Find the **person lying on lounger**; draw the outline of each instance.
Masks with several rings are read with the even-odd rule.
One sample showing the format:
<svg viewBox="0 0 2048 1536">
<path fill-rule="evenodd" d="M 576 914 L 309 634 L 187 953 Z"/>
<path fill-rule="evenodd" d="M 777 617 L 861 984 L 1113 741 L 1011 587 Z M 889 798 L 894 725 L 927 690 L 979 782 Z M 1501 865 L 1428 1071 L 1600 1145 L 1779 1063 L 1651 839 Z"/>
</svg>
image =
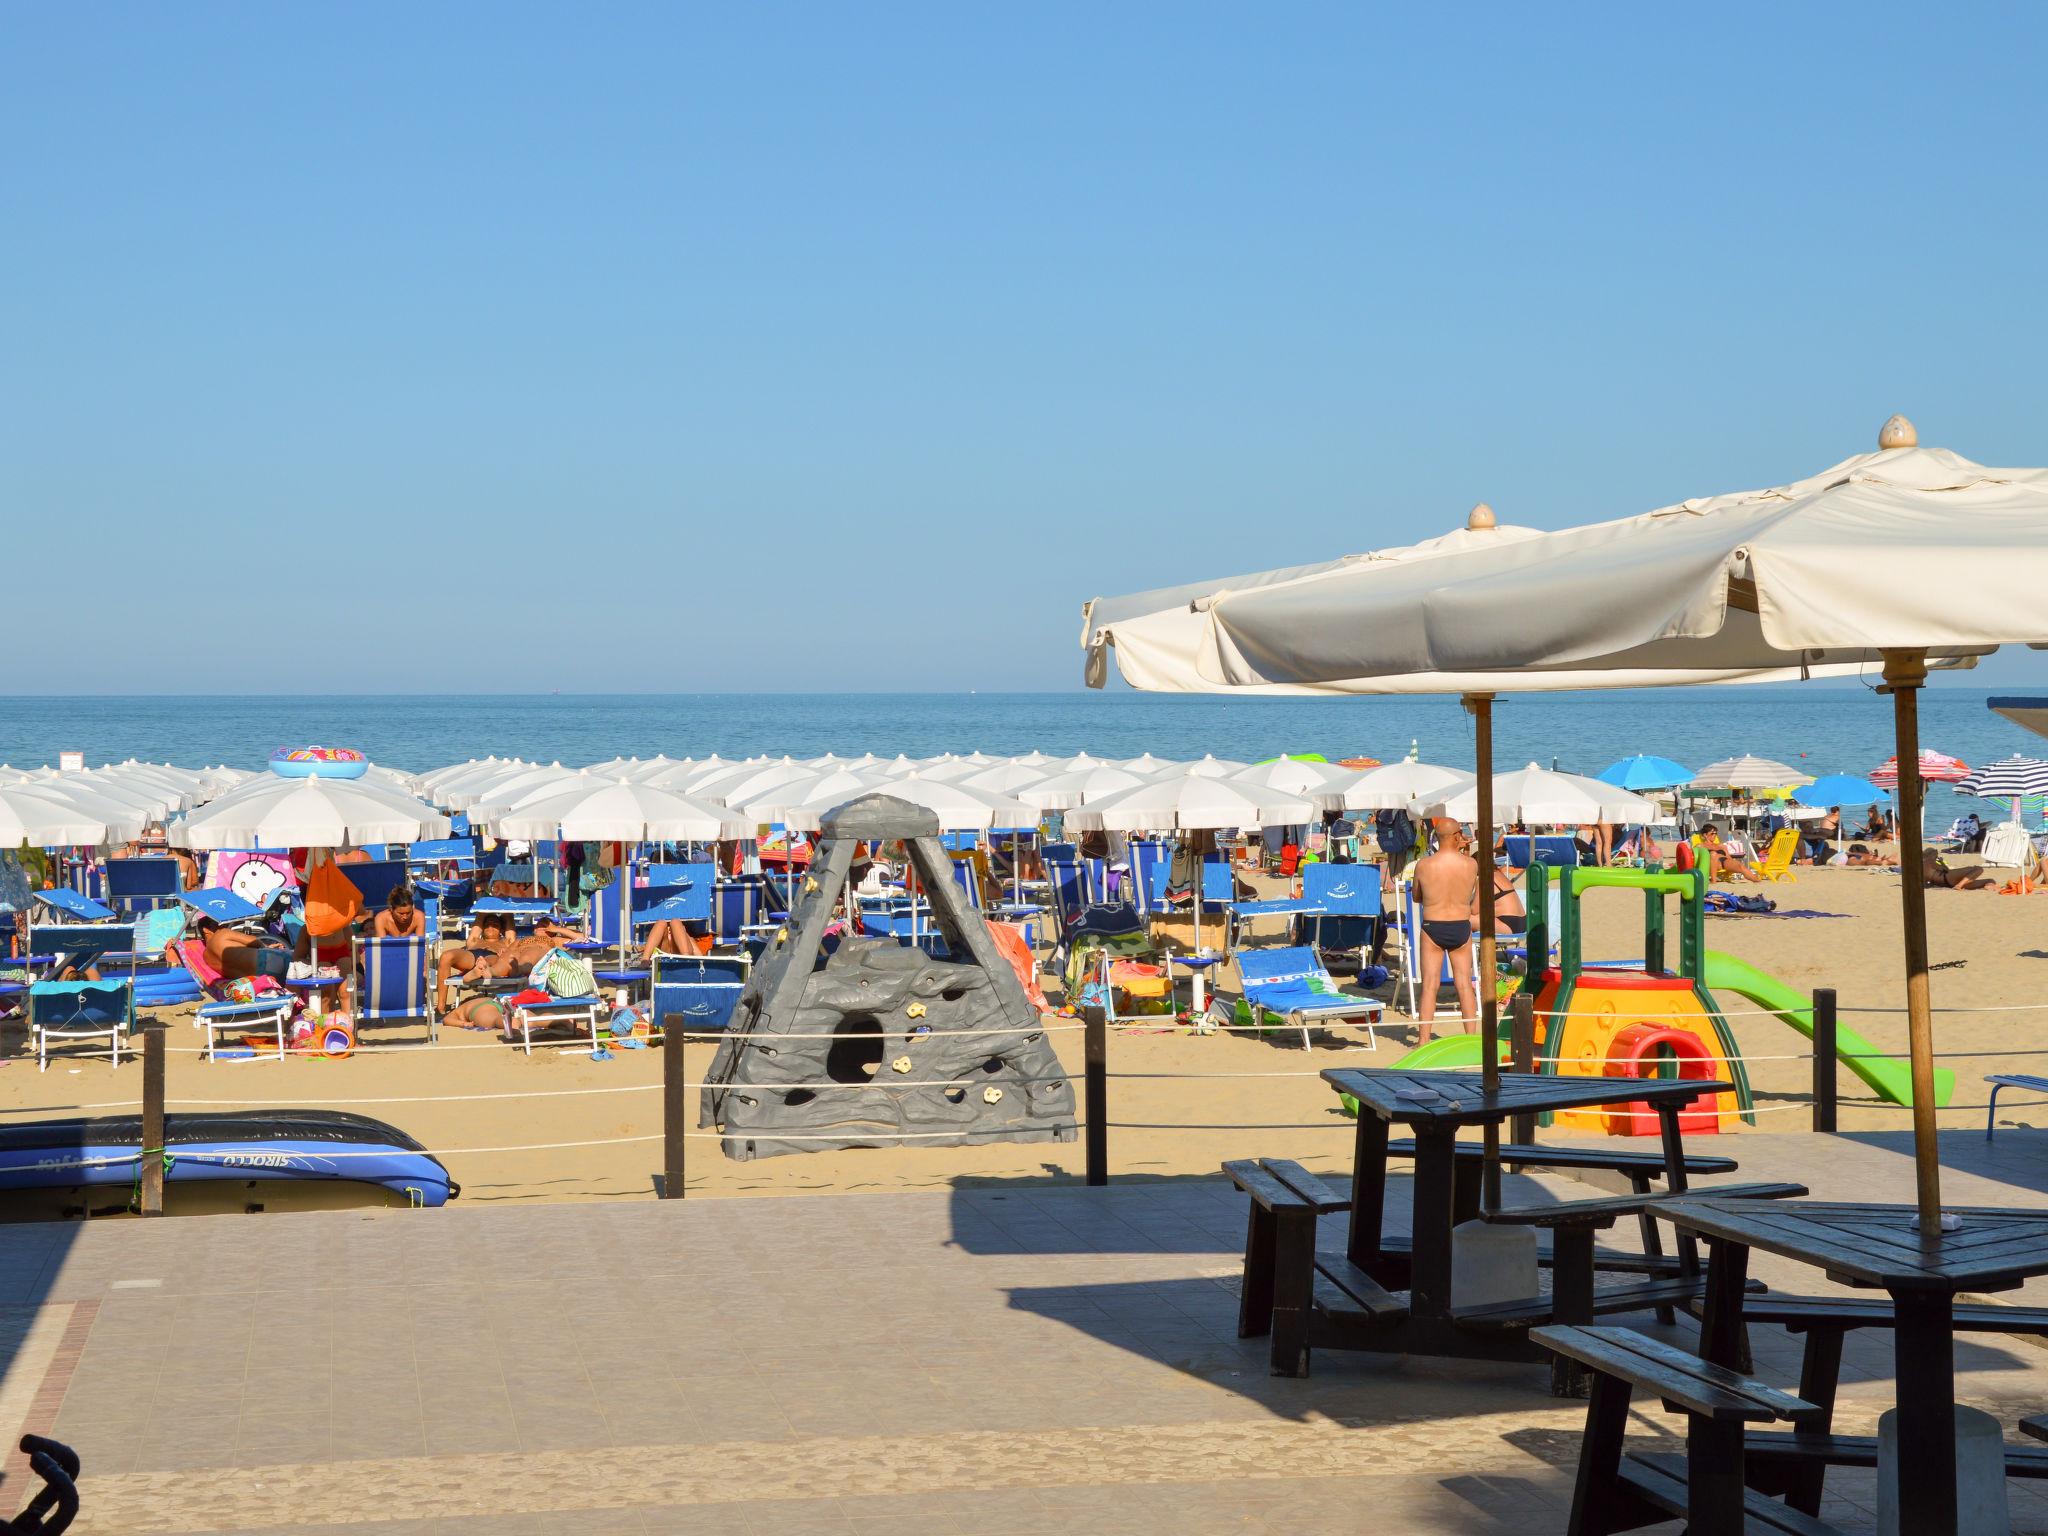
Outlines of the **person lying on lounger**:
<svg viewBox="0 0 2048 1536">
<path fill-rule="evenodd" d="M 679 919 L 663 919 L 651 924 L 641 952 L 642 963 L 651 967 L 657 955 L 693 957 L 708 952 L 711 940 L 692 933 L 685 922 Z"/>
<path fill-rule="evenodd" d="M 501 913 L 483 913 L 476 916 L 465 937 L 465 943 L 442 954 L 437 965 L 437 1005 L 445 1012 L 450 1009 L 450 978 L 468 974 L 482 965 L 486 975 L 503 976 L 511 974 L 509 962 L 501 970 L 492 963 L 508 955 L 516 940 L 511 916 Z"/>
<path fill-rule="evenodd" d="M 203 916 L 198 919 L 197 931 L 209 964 L 225 978 L 234 979 L 267 976 L 281 982 L 286 977 L 292 956 L 291 948 L 265 934 L 250 933 L 224 926 L 213 919 Z"/>
</svg>

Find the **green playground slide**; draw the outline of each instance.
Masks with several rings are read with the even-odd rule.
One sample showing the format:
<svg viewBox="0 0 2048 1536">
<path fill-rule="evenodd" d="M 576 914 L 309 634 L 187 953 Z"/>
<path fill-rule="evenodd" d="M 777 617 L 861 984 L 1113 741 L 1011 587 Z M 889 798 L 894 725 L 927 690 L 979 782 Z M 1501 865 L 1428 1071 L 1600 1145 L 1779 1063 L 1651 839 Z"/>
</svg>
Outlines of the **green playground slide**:
<svg viewBox="0 0 2048 1536">
<path fill-rule="evenodd" d="M 1709 990 L 1733 992 L 1773 1013 L 1783 1022 L 1810 1039 L 1813 1031 L 1810 997 L 1737 958 L 1718 952 L 1706 951 L 1704 979 Z M 1844 1065 L 1888 1101 L 1906 1106 L 1912 1103 L 1909 1064 L 1904 1060 L 1876 1055 L 1877 1047 L 1858 1033 L 1838 1023 L 1837 1040 Z M 1954 1094 L 1954 1071 L 1937 1067 L 1935 1074 L 1936 1104 L 1945 1106 Z M 1479 1057 L 1475 1048 L 1471 1061 L 1475 1065 Z"/>
<path fill-rule="evenodd" d="M 1476 1068 L 1482 1063 L 1482 1043 L 1478 1034 L 1456 1034 L 1440 1037 L 1411 1051 L 1394 1065 L 1396 1069 L 1441 1070 Z M 1502 1063 L 1506 1065 L 1511 1053 L 1511 1044 L 1504 1036 L 1497 1042 Z"/>
</svg>

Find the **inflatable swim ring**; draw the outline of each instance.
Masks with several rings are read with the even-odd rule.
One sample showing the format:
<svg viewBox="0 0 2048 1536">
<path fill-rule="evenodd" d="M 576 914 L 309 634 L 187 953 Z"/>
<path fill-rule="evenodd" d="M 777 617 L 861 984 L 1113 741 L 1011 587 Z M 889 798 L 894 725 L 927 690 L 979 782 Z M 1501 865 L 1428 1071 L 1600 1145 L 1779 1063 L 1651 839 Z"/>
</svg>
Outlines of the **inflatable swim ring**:
<svg viewBox="0 0 2048 1536">
<path fill-rule="evenodd" d="M 274 774 L 290 778 L 317 778 L 356 779 L 366 774 L 369 763 L 364 754 L 354 749 L 308 746 L 276 749 L 270 756 L 269 767 Z"/>
</svg>

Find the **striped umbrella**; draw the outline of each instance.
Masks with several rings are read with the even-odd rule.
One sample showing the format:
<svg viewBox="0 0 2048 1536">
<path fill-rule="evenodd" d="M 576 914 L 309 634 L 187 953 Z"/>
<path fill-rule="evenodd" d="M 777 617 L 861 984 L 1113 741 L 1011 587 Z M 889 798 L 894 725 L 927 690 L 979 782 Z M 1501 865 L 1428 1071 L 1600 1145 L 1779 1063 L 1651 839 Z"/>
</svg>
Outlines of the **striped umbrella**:
<svg viewBox="0 0 2048 1536">
<path fill-rule="evenodd" d="M 1958 792 L 1982 798 L 1997 799 L 2014 799 L 2048 792 L 2048 761 L 2016 755 L 1978 768 L 1956 783 Z"/>
<path fill-rule="evenodd" d="M 1959 783 L 1970 775 L 1969 766 L 1958 758 L 1925 748 L 1919 755 L 1920 775 L 1924 782 Z M 1898 781 L 1897 757 L 1888 759 L 1868 776 L 1872 783 L 1887 790 L 1896 789 Z"/>
<path fill-rule="evenodd" d="M 1745 755 L 1710 764 L 1691 779 L 1689 787 L 1696 789 L 1778 789 L 1811 783 L 1812 776 L 1784 763 L 1751 755 Z"/>
</svg>

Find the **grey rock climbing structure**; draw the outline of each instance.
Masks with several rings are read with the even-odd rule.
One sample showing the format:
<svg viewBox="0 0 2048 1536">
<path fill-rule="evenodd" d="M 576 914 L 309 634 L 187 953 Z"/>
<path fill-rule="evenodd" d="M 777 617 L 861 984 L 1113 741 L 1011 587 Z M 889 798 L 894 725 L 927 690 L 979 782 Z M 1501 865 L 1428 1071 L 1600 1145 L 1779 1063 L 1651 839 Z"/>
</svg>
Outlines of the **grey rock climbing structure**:
<svg viewBox="0 0 2048 1536">
<path fill-rule="evenodd" d="M 837 808 L 822 819 L 822 838 L 786 927 L 756 964 L 701 1091 L 699 1124 L 720 1129 L 722 1149 L 733 1160 L 859 1146 L 941 1147 L 999 1140 L 1068 1141 L 1077 1135 L 1074 1092 L 1043 1031 L 1043 1020 L 952 873 L 931 812 L 893 797 L 872 794 Z M 902 841 L 930 904 L 931 927 L 944 938 L 948 960 L 888 938 L 850 936 L 821 961 L 826 931 L 858 842 Z"/>
</svg>

